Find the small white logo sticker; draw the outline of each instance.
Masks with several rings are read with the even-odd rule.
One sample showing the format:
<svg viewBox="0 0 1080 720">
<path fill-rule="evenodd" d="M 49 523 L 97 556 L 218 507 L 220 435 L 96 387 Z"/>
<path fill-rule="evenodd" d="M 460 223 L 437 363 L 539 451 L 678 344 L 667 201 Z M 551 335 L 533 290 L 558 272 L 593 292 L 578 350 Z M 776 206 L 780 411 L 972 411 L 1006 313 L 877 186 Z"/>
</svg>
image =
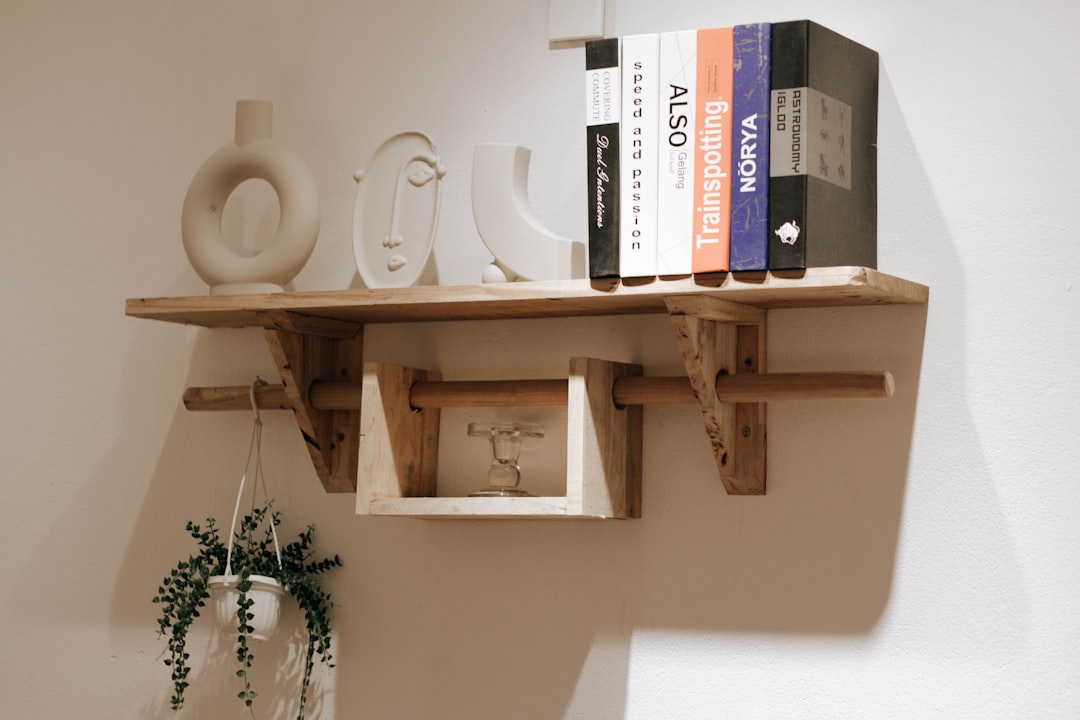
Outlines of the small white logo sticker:
<svg viewBox="0 0 1080 720">
<path fill-rule="evenodd" d="M 778 229 L 774 231 L 783 244 L 793 245 L 797 242 L 800 231 L 800 228 L 794 220 L 785 223 Z"/>
</svg>

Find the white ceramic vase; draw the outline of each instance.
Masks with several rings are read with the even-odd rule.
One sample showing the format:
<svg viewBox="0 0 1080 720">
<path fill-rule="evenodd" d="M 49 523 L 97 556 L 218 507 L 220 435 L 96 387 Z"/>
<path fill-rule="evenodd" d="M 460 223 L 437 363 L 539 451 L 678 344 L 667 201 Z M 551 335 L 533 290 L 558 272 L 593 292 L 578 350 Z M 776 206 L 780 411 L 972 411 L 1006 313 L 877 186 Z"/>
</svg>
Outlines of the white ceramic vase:
<svg viewBox="0 0 1080 720">
<path fill-rule="evenodd" d="M 513 144 L 479 144 L 474 149 L 471 192 L 474 221 L 483 242 L 494 257 L 493 262 L 482 270 L 482 282 L 559 280 L 586 277 L 586 249 L 583 243 L 556 235 L 542 224 L 533 213 L 528 197 L 528 175 L 531 153 L 529 148 Z"/>
<path fill-rule="evenodd" d="M 446 173 L 433 140 L 425 132 L 405 131 L 388 138 L 376 150 L 366 166 L 354 174 L 357 184 L 353 223 L 354 252 L 360 277 L 367 288 L 392 288 L 437 284 L 437 270 L 433 250 L 440 205 L 442 179 Z"/>
<path fill-rule="evenodd" d="M 316 183 L 311 173 L 299 157 L 272 139 L 272 104 L 264 101 L 242 100 L 236 103 L 235 140 L 212 154 L 193 177 L 183 204 L 181 226 L 184 248 L 195 271 L 210 287 L 210 294 L 278 292 L 300 272 L 314 248 L 319 230 L 319 204 Z M 268 183 L 277 195 L 280 211 L 275 237 L 268 247 L 252 255 L 240 255 L 227 245 L 222 236 L 222 214 L 229 197 L 240 184 L 250 179 L 261 179 Z"/>
<path fill-rule="evenodd" d="M 276 632 L 280 616 L 280 600 L 285 591 L 279 582 L 274 578 L 258 575 L 252 575 L 248 578 L 252 584 L 246 596 L 254 602 L 249 611 L 254 616 L 248 623 L 255 629 L 248 635 L 254 640 L 265 641 Z M 239 592 L 236 587 L 240 579 L 237 575 L 219 575 L 210 577 L 208 581 L 214 615 L 221 630 L 232 635 L 238 634 L 238 606 Z"/>
</svg>

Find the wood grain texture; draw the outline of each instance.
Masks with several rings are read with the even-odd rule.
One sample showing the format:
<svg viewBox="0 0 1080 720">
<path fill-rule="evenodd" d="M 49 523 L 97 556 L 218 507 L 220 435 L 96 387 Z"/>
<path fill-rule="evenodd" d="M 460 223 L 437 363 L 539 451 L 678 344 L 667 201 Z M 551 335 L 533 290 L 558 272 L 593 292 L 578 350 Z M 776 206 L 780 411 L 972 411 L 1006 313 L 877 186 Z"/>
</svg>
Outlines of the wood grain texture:
<svg viewBox="0 0 1080 720">
<path fill-rule="evenodd" d="M 863 372 L 782 373 L 755 375 L 730 375 L 717 377 L 715 384 L 716 393 L 720 401 L 734 403 L 792 401 L 802 400 L 856 398 L 881 399 L 891 397 L 894 391 L 894 379 L 889 371 L 867 371 Z"/>
<path fill-rule="evenodd" d="M 216 387 L 192 387 L 185 389 L 182 397 L 185 408 L 190 411 L 226 411 L 247 410 L 251 408 L 250 389 L 242 386 L 218 386 Z M 292 405 L 282 384 L 262 384 L 256 387 L 255 394 L 256 405 L 261 410 L 271 410 L 275 409 L 292 410 Z"/>
<path fill-rule="evenodd" d="M 388 290 L 367 289 L 243 295 L 127 299 L 126 312 L 128 316 L 210 327 L 264 327 L 263 313 L 286 313 L 290 323 L 307 323 L 306 331 L 334 335 L 344 330 L 331 322 L 319 330 L 320 321 L 366 323 L 609 315 L 667 312 L 665 299 L 672 296 L 703 295 L 762 308 L 816 307 L 927 303 L 929 291 L 926 286 L 862 267 L 830 267 L 778 273 L 731 273 L 637 284 L 595 283 L 585 280 L 503 283 L 468 286 L 421 286 Z"/>
<path fill-rule="evenodd" d="M 356 488 L 360 415 L 359 410 L 317 410 L 311 401 L 310 388 L 315 381 L 331 379 L 354 383 L 362 362 L 363 335 L 358 328 L 352 337 L 345 338 L 320 336 L 269 327 L 263 331 L 283 384 L 285 394 L 293 411 L 316 471 L 327 492 L 353 492 Z"/>
<path fill-rule="evenodd" d="M 745 386 L 752 386 L 764 376 L 766 344 L 766 312 L 755 308 L 745 308 L 721 298 L 668 298 L 668 306 L 680 349 L 714 455 L 721 480 L 730 495 L 759 495 L 765 493 L 766 433 L 766 407 L 759 397 L 749 403 L 744 395 L 741 402 L 717 393 L 718 383 L 730 377 L 740 378 Z"/>
<path fill-rule="evenodd" d="M 372 501 L 384 498 L 416 498 L 434 496 L 437 490 L 437 466 L 440 412 L 436 409 L 416 411 L 409 405 L 409 388 L 418 380 L 438 379 L 438 373 L 411 368 L 375 363 L 365 363 L 363 367 L 363 407 L 360 412 L 360 454 L 356 504 L 357 514 L 370 514 Z"/>
<path fill-rule="evenodd" d="M 746 374 L 751 366 L 756 367 L 752 355 L 739 351 L 740 375 L 719 375 L 714 386 L 719 401 L 736 403 L 839 398 L 888 398 L 893 394 L 894 380 L 888 371 L 757 374 Z M 417 381 L 410 388 L 409 403 L 415 409 L 454 407 L 565 406 L 569 397 L 566 379 L 523 380 Z M 695 403 L 696 399 L 688 377 L 623 376 L 615 378 L 611 397 L 617 406 Z M 249 388 L 244 386 L 188 387 L 183 394 L 184 407 L 191 411 L 233 411 L 250 409 Z M 315 410 L 347 410 L 362 408 L 363 383 L 341 383 L 317 381 L 308 390 L 309 401 Z M 256 389 L 256 402 L 260 409 L 292 409 L 283 385 L 265 384 Z"/>
<path fill-rule="evenodd" d="M 759 396 L 734 401 L 735 412 L 733 441 L 734 459 L 734 475 L 723 479 L 728 493 L 738 495 L 764 495 L 766 491 L 767 473 L 767 404 Z M 768 378 L 763 373 L 766 366 L 767 326 L 764 317 L 759 323 L 751 325 L 738 325 L 736 331 L 736 355 L 734 373 L 718 375 L 717 381 L 735 378 L 748 384 Z M 730 407 L 733 400 L 717 392 L 717 399 Z"/>
<path fill-rule="evenodd" d="M 498 519 L 536 519 L 569 518 L 565 497 L 422 497 L 394 498 L 382 497 L 370 500 L 370 515 L 402 516 L 428 519 L 475 518 Z"/>
<path fill-rule="evenodd" d="M 721 479 L 729 487 L 735 474 L 733 447 L 737 408 L 732 404 L 720 403 L 715 391 L 715 381 L 720 372 L 733 372 L 736 361 L 736 325 L 704 319 L 692 315 L 672 314 L 671 320 L 693 392 L 698 404 L 707 437 L 710 443 Z"/>
<path fill-rule="evenodd" d="M 642 374 L 641 366 L 583 358 L 572 358 L 570 364 L 567 435 L 567 514 L 598 517 L 629 518 L 640 517 L 641 484 L 642 406 L 617 407 L 611 395 L 616 377 Z"/>
</svg>

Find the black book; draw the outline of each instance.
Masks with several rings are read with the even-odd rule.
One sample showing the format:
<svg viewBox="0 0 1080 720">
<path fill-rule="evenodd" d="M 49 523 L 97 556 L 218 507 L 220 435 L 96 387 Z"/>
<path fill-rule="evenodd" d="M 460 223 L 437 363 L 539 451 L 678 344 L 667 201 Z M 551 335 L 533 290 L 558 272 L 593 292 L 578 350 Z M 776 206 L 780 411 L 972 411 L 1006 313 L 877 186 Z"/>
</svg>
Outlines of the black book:
<svg viewBox="0 0 1080 720">
<path fill-rule="evenodd" d="M 587 152 L 587 185 L 589 278 L 618 278 L 620 273 L 619 245 L 620 241 L 619 223 L 620 161 L 621 74 L 619 64 L 620 50 L 618 37 L 586 42 Z"/>
<path fill-rule="evenodd" d="M 769 246 L 769 270 L 846 265 L 877 268 L 877 169 L 878 53 L 813 22 L 804 20 L 772 24 Z"/>
</svg>

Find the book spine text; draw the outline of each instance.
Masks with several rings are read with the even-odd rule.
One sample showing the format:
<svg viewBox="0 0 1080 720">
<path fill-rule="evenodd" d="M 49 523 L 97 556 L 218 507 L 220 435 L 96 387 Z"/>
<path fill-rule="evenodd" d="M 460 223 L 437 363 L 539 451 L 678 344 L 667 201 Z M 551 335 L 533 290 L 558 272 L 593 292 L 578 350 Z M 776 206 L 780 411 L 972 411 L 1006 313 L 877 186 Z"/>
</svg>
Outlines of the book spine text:
<svg viewBox="0 0 1080 720">
<path fill-rule="evenodd" d="M 695 163 L 693 273 L 723 272 L 729 269 L 732 178 L 732 137 L 733 29 L 729 27 L 698 30 L 697 67 L 697 91 Z"/>
<path fill-rule="evenodd" d="M 697 67 L 697 31 L 689 30 L 661 34 L 659 43 L 660 63 L 658 130 L 660 152 L 658 160 L 658 204 L 657 273 L 662 276 L 686 276 L 692 273 L 692 252 L 694 228 L 694 194 L 696 85 Z"/>
<path fill-rule="evenodd" d="M 659 38 L 656 33 L 622 37 L 622 71 L 621 162 L 620 273 L 622 277 L 651 277 L 657 275 L 657 236 L 658 90 Z"/>
<path fill-rule="evenodd" d="M 618 37 L 586 42 L 586 64 L 585 87 L 586 92 L 588 247 L 590 278 L 611 278 L 619 276 L 620 152 L 621 80 L 620 74 Z"/>
<path fill-rule="evenodd" d="M 733 110 L 733 131 L 737 153 L 733 156 L 734 180 L 732 187 L 732 213 L 730 267 L 731 271 L 760 271 L 768 268 L 768 223 L 770 144 L 770 77 L 771 25 L 767 23 L 737 25 L 734 29 Z"/>
</svg>

